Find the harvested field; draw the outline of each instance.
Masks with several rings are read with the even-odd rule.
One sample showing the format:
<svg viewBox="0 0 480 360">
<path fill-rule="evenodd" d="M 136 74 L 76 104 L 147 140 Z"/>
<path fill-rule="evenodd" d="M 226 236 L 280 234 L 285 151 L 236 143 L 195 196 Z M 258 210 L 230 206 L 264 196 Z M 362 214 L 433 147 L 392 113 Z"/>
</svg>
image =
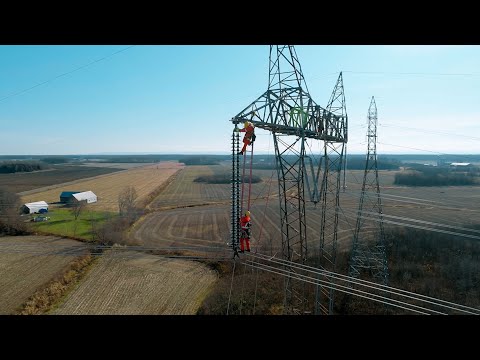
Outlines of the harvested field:
<svg viewBox="0 0 480 360">
<path fill-rule="evenodd" d="M 176 209 L 165 211 L 151 213 L 134 226 L 136 227 L 131 231 L 130 236 L 133 241 L 149 248 L 182 247 L 200 248 L 207 247 L 225 247 L 230 238 L 229 229 L 230 218 L 228 206 L 222 205 L 216 206 L 207 206 L 185 209 Z"/>
<path fill-rule="evenodd" d="M 172 259 L 130 251 L 120 252 L 111 251 L 103 256 L 78 287 L 67 296 L 64 302 L 57 307 L 53 314 L 103 314 L 120 315 L 135 314 L 176 315 L 195 314 L 201 303 L 217 279 L 216 273 L 200 263 L 186 260 Z"/>
<path fill-rule="evenodd" d="M 231 197 L 231 184 L 210 184 L 193 182 L 198 177 L 207 175 L 227 174 L 230 178 L 231 168 L 221 165 L 200 165 L 198 166 L 188 166 L 178 173 L 177 178 L 150 204 L 150 208 L 158 210 L 163 209 L 169 209 L 177 207 L 187 207 L 211 204 L 229 204 Z M 262 178 L 263 182 L 252 185 L 252 200 L 258 196 L 266 195 L 270 184 L 272 178 L 271 193 L 278 193 L 278 188 L 276 174 L 272 177 L 272 170 L 254 170 L 252 174 Z"/>
<path fill-rule="evenodd" d="M 147 201 L 149 194 L 160 186 L 171 176 L 184 167 L 184 165 L 176 162 L 159 162 L 161 163 L 126 170 L 116 174 L 112 174 L 93 179 L 80 180 L 74 184 L 61 184 L 54 189 L 31 192 L 27 195 L 22 196 L 22 202 L 28 202 L 37 201 L 38 198 L 51 203 L 59 201 L 59 196 L 62 191 L 70 191 L 74 190 L 81 191 L 91 190 L 98 196 L 98 203 L 89 204 L 92 210 L 114 211 L 118 211 L 118 196 L 125 187 L 130 185 L 134 186 L 138 195 L 137 204 L 141 204 Z"/>
<path fill-rule="evenodd" d="M 154 163 L 140 163 L 142 162 L 134 163 L 119 163 L 99 162 L 87 162 L 85 163 L 77 166 L 87 167 L 106 168 L 118 169 L 123 170 L 134 168 L 150 165 Z"/>
<path fill-rule="evenodd" d="M 109 168 L 105 168 L 85 166 L 73 166 L 64 165 L 60 166 L 55 166 L 51 169 L 27 173 L 0 174 L 0 186 L 5 187 L 9 190 L 16 193 L 20 193 L 35 189 L 43 188 L 62 183 L 109 174 L 119 171 L 121 169 Z"/>
<path fill-rule="evenodd" d="M 86 254 L 85 244 L 74 240 L 51 236 L 16 236 L 14 237 L 0 237 L 0 314 L 12 314 L 38 289 L 43 286 L 56 276 L 62 273 L 76 257 Z"/>
<path fill-rule="evenodd" d="M 379 171 L 379 178 L 383 209 L 385 215 L 409 218 L 421 221 L 433 222 L 451 226 L 464 226 L 468 224 L 477 224 L 480 213 L 480 186 L 454 186 L 432 187 L 414 187 L 398 186 L 393 184 L 395 171 Z M 347 176 L 347 191 L 341 194 L 341 208 L 357 210 L 360 195 L 361 185 L 356 182 L 362 180 L 363 171 L 348 171 Z M 404 221 L 401 219 L 391 218 L 387 220 Z M 431 225 L 422 222 L 422 226 Z"/>
<path fill-rule="evenodd" d="M 221 251 L 230 240 L 230 185 L 194 183 L 193 180 L 196 176 L 225 171 L 227 167 L 217 166 L 189 166 L 168 186 L 166 191 L 154 200 L 151 206 L 153 211 L 140 221 L 130 233 L 130 237 L 146 247 L 194 248 L 198 251 Z M 405 222 L 405 220 L 386 216 L 393 216 L 415 219 L 408 224 L 428 226 L 417 221 L 435 222 L 453 226 L 478 223 L 480 212 L 480 186 L 414 188 L 393 185 L 395 171 L 379 171 L 385 226 L 403 226 L 391 222 Z M 254 174 L 260 174 L 265 182 L 252 185 L 252 245 L 266 253 L 273 254 L 281 250 L 281 239 L 278 197 L 278 184 L 274 175 L 270 186 L 271 170 L 254 170 Z M 364 171 L 347 171 L 347 188 L 345 192 L 340 191 L 340 204 L 338 232 L 338 251 L 348 250 L 351 246 Z M 314 205 L 306 202 L 308 249 L 318 248 L 320 234 L 321 204 Z M 365 236 L 373 231 L 371 222 L 364 231 Z"/>
</svg>

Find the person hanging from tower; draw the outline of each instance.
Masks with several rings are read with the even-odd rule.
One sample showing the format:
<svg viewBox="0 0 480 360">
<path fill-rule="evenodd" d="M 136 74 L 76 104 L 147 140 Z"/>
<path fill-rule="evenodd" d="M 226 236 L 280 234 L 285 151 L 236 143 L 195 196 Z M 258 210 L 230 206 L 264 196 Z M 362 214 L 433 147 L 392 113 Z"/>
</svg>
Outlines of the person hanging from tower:
<svg viewBox="0 0 480 360">
<path fill-rule="evenodd" d="M 241 227 L 240 246 L 240 252 L 244 254 L 245 247 L 247 252 L 250 252 L 250 232 L 251 224 L 250 211 L 246 211 L 244 215 L 244 216 L 241 217 L 240 222 Z"/>
<path fill-rule="evenodd" d="M 256 138 L 256 136 L 254 133 L 254 127 L 253 123 L 249 121 L 245 121 L 244 124 L 244 128 L 236 131 L 243 132 L 245 132 L 245 137 L 244 135 L 243 142 L 244 144 L 242 150 L 237 154 L 242 155 L 245 153 L 247 146 L 253 144 Z"/>
</svg>

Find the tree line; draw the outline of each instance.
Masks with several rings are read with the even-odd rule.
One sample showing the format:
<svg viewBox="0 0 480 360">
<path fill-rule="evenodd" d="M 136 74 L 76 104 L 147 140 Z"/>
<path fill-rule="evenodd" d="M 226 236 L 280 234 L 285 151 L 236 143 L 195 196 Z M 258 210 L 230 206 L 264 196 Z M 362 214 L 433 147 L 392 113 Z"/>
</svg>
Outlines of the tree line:
<svg viewBox="0 0 480 360">
<path fill-rule="evenodd" d="M 465 173 L 453 172 L 447 169 L 438 169 L 414 170 L 396 173 L 394 183 L 395 185 L 418 186 L 456 186 L 475 185 L 477 182 L 477 177 L 472 173 Z"/>
<path fill-rule="evenodd" d="M 13 161 L 11 162 L 0 162 L 0 173 L 6 174 L 6 173 L 29 172 L 47 169 L 50 167 L 48 165 L 42 162 L 36 161 Z"/>
</svg>

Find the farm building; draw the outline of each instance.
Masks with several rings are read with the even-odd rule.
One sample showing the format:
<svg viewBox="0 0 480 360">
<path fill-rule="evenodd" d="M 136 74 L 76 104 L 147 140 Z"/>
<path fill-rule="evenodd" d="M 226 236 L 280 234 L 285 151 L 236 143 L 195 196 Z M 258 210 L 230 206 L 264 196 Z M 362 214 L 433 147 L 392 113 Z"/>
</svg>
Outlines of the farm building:
<svg viewBox="0 0 480 360">
<path fill-rule="evenodd" d="M 87 203 L 92 203 L 97 202 L 97 196 L 91 191 L 85 191 L 87 192 L 82 192 L 76 193 L 72 195 L 75 200 L 76 201 L 81 202 L 79 201 L 84 201 Z"/>
<path fill-rule="evenodd" d="M 63 203 L 67 203 L 72 202 L 73 198 L 73 194 L 80 193 L 82 192 L 80 191 L 63 191 L 60 195 L 60 202 Z"/>
<path fill-rule="evenodd" d="M 457 162 L 453 162 L 449 165 L 457 167 L 470 167 L 471 165 L 471 163 L 463 163 Z"/>
<path fill-rule="evenodd" d="M 39 201 L 37 202 L 27 203 L 22 206 L 22 213 L 27 214 L 48 212 L 48 204 L 44 201 Z"/>
</svg>

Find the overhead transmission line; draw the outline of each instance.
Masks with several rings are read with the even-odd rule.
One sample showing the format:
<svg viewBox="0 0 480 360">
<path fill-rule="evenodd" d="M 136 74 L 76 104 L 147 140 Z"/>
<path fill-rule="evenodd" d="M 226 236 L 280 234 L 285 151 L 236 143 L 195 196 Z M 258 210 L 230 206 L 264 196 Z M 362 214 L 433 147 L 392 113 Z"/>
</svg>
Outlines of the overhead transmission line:
<svg viewBox="0 0 480 360">
<path fill-rule="evenodd" d="M 480 141 L 480 137 L 477 137 L 473 136 L 454 133 L 445 131 L 441 131 L 429 129 L 425 129 L 410 127 L 402 126 L 393 124 L 385 123 L 381 122 L 378 126 L 385 127 L 391 127 L 403 129 L 416 131 L 425 133 L 430 134 L 434 133 L 435 134 L 448 135 L 449 137 L 453 136 L 458 137 L 462 137 L 477 141 Z"/>
<path fill-rule="evenodd" d="M 255 269 L 267 271 L 284 276 L 294 276 L 295 279 L 319 285 L 330 287 L 335 290 L 411 311 L 423 314 L 444 314 L 442 312 L 397 300 L 384 296 L 357 289 L 352 289 L 351 284 L 362 286 L 371 289 L 386 292 L 392 295 L 402 296 L 412 300 L 421 301 L 429 304 L 472 314 L 480 314 L 480 309 L 477 309 L 443 300 L 376 283 L 305 265 L 259 253 L 255 254 L 248 254 L 259 260 L 266 261 L 281 265 L 289 264 L 289 268 L 294 268 L 316 274 L 320 275 L 340 281 L 345 281 L 348 285 L 333 284 L 328 280 L 320 280 L 317 278 L 296 273 L 291 270 L 281 269 L 251 260 L 248 265 Z M 127 258 L 134 258 L 139 254 L 126 254 L 116 253 L 116 251 L 141 251 L 164 250 L 169 251 L 178 250 L 200 250 L 193 248 L 171 248 L 120 247 L 107 245 L 103 246 L 95 246 L 98 250 L 90 255 L 103 255 L 105 250 L 113 250 L 116 257 Z M 36 251 L 29 251 L 38 255 L 83 255 L 89 249 L 85 247 L 76 247 L 56 251 L 52 253 L 48 253 Z M 160 256 L 167 258 L 198 260 L 212 258 L 207 256 L 179 255 L 161 254 Z M 217 260 L 228 260 L 223 257 Z M 231 277 L 233 283 L 234 272 Z M 9 250 L 19 250 L 17 244 L 16 249 Z M 218 250 L 220 248 L 214 247 L 210 247 Z"/>
<path fill-rule="evenodd" d="M 390 75 L 399 75 L 416 76 L 420 75 L 425 76 L 480 76 L 480 73 L 438 73 L 416 72 L 391 72 L 369 71 L 359 71 L 343 70 L 344 73 L 361 74 L 367 74 Z"/>
<path fill-rule="evenodd" d="M 0 98 L 0 102 L 15 96 L 22 94 L 40 86 L 44 85 L 64 76 L 71 74 L 75 72 L 83 69 L 99 62 L 114 56 L 131 48 L 137 45 L 132 45 L 127 47 L 108 55 L 76 68 L 67 72 L 58 75 L 52 78 L 40 83 L 25 89 L 16 92 L 5 96 Z"/>
<path fill-rule="evenodd" d="M 466 312 L 480 315 L 480 309 L 478 309 L 428 296 L 397 288 L 345 275 L 306 265 L 293 262 L 288 260 L 275 258 L 264 254 L 253 253 L 249 256 L 281 265 L 289 264 L 289 268 L 294 268 L 330 278 L 340 281 L 345 281 L 349 284 L 354 284 L 372 289 L 379 290 L 395 295 L 403 296 L 412 299 L 438 306 L 442 306 L 453 310 Z M 281 270 L 286 273 L 301 275 L 290 270 Z"/>
</svg>

